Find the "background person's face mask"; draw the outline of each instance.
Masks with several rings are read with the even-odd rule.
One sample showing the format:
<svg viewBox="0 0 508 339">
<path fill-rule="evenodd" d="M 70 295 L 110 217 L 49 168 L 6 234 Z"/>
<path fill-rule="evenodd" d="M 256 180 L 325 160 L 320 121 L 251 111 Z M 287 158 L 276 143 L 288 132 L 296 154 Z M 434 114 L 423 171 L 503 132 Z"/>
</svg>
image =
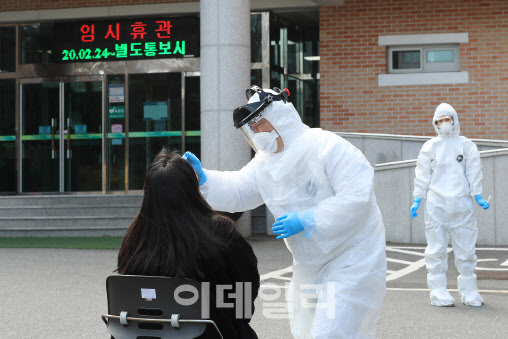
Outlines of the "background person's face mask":
<svg viewBox="0 0 508 339">
<path fill-rule="evenodd" d="M 272 153 L 276 152 L 278 147 L 276 139 L 280 135 L 274 130 L 270 132 L 259 132 L 254 135 L 253 140 L 254 145 L 259 149 L 265 151 L 263 152 L 268 152 Z"/>
<path fill-rule="evenodd" d="M 451 136 L 452 132 L 453 132 L 454 128 L 453 124 L 449 122 L 444 122 L 440 124 L 439 129 L 441 132 L 443 137 L 447 137 Z"/>
</svg>

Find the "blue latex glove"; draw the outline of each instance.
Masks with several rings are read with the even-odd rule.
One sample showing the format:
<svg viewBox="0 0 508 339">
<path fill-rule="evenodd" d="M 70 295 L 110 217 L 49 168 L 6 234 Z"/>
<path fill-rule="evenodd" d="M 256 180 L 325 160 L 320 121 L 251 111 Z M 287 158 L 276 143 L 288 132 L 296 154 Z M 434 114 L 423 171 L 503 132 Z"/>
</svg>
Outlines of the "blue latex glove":
<svg viewBox="0 0 508 339">
<path fill-rule="evenodd" d="M 422 200 L 423 199 L 419 197 L 415 197 L 414 199 L 414 203 L 411 208 L 411 215 L 413 219 L 419 215 L 416 212 L 418 209 Z"/>
<path fill-rule="evenodd" d="M 302 223 L 298 217 L 296 212 L 291 212 L 291 213 L 283 215 L 276 219 L 276 222 L 273 224 L 272 229 L 275 235 L 280 235 L 275 239 L 282 239 L 296 234 L 304 230 Z"/>
<path fill-rule="evenodd" d="M 199 178 L 199 184 L 200 186 L 206 182 L 207 178 L 202 168 L 201 162 L 200 161 L 194 154 L 190 152 L 186 152 L 182 157 L 184 159 L 188 161 L 191 165 L 197 174 Z"/>
<path fill-rule="evenodd" d="M 476 194 L 475 199 L 479 206 L 483 208 L 485 210 L 489 208 L 490 207 L 490 203 L 488 203 L 488 201 L 482 199 L 482 195 L 477 195 Z"/>
</svg>

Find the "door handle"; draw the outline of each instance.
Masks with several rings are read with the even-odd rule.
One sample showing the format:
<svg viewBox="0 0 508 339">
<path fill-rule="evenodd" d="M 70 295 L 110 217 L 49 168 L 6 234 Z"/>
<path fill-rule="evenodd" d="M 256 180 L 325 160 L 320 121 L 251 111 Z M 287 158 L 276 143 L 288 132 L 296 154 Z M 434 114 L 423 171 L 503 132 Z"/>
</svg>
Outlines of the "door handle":
<svg viewBox="0 0 508 339">
<path fill-rule="evenodd" d="M 70 136 L 71 132 L 70 127 L 70 118 L 67 118 L 67 152 L 67 159 L 70 159 L 71 157 L 71 141 Z"/>
<path fill-rule="evenodd" d="M 54 159 L 55 159 L 55 155 L 56 151 L 55 146 L 55 120 L 53 117 L 51 120 L 51 158 Z"/>
</svg>

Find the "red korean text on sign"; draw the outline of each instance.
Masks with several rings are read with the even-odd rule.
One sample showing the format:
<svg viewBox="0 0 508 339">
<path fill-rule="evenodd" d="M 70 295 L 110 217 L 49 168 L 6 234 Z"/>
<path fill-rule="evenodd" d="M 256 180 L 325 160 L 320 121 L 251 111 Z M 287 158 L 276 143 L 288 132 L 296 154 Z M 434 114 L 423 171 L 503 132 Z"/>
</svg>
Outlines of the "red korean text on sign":
<svg viewBox="0 0 508 339">
<path fill-rule="evenodd" d="M 104 39 L 108 39 L 106 38 L 111 37 L 114 39 L 119 40 L 120 36 L 119 31 L 119 23 L 116 23 L 115 28 L 113 29 L 112 25 L 108 25 L 108 31 Z"/>
<path fill-rule="evenodd" d="M 131 25 L 133 33 L 130 34 L 133 36 L 133 40 L 136 39 L 141 38 L 139 39 L 144 39 L 144 37 L 147 33 L 146 34 L 145 27 L 148 25 L 141 23 L 143 22 L 136 22 L 132 25 Z"/>
<path fill-rule="evenodd" d="M 157 24 L 159 24 L 158 28 L 154 31 L 158 32 L 157 35 L 158 38 L 170 38 L 170 31 L 172 26 L 170 23 L 170 21 L 156 21 Z"/>
<path fill-rule="evenodd" d="M 82 39 L 83 42 L 93 42 L 95 37 L 94 34 L 95 28 L 94 26 L 96 25 L 82 25 L 80 29 L 81 33 L 83 34 L 81 39 Z"/>
</svg>

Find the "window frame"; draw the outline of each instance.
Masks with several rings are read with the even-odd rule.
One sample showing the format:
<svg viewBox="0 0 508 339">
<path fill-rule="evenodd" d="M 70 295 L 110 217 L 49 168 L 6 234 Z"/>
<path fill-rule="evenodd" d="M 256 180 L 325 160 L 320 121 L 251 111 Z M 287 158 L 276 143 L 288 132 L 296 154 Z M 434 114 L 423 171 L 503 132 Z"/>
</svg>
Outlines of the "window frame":
<svg viewBox="0 0 508 339">
<path fill-rule="evenodd" d="M 425 73 L 448 72 L 460 72 L 461 68 L 460 61 L 460 45 L 457 43 L 453 44 L 449 43 L 447 44 L 419 45 L 397 45 L 387 46 L 388 60 L 388 74 L 398 74 Z M 420 68 L 393 69 L 393 53 L 399 51 L 420 51 Z M 454 56 L 454 62 L 441 62 L 431 63 L 427 62 L 427 52 L 432 51 L 441 51 L 444 50 L 453 50 Z"/>
</svg>

